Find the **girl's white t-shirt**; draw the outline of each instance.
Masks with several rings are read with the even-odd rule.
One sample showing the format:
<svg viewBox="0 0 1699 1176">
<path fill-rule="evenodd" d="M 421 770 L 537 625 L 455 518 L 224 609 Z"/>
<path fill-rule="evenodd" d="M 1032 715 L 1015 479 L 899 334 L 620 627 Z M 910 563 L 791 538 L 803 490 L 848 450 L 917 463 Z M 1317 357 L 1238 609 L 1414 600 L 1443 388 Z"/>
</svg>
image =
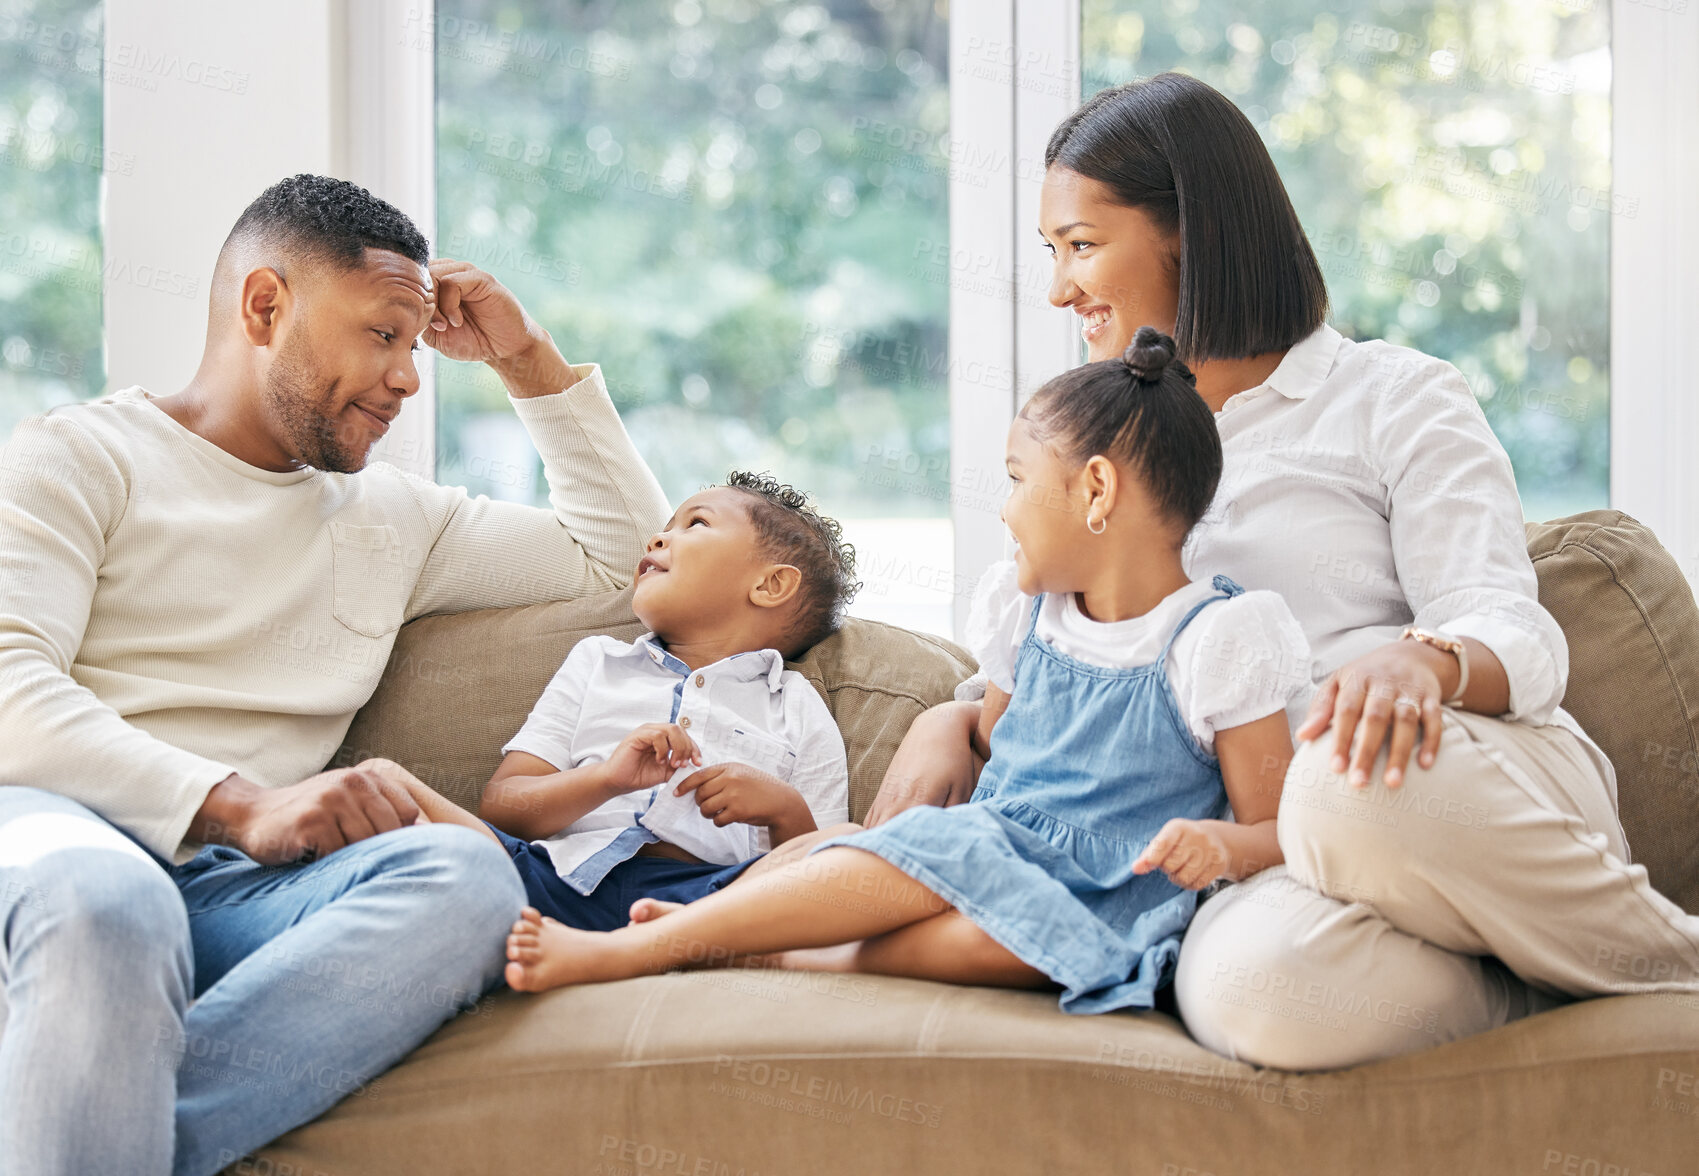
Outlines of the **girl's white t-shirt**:
<svg viewBox="0 0 1699 1176">
<path fill-rule="evenodd" d="M 1312 688 L 1309 649 L 1301 628 L 1282 597 L 1270 591 L 1251 591 L 1207 605 L 1183 630 L 1168 653 L 1167 677 L 1187 726 L 1205 751 L 1213 755 L 1215 733 L 1286 710 L 1292 701 Z M 1073 594 L 1046 594 L 1038 619 L 1037 635 L 1059 652 L 1088 663 L 1111 668 L 1132 668 L 1155 663 L 1174 629 L 1195 605 L 1220 593 L 1207 578 L 1176 591 L 1143 616 L 1112 622 L 1098 622 L 1083 614 Z M 981 672 L 959 689 L 958 697 L 978 697 L 985 679 L 1012 694 L 1019 648 L 1028 634 L 1033 598 L 1019 591 L 1014 561 L 1002 561 L 990 567 L 977 586 L 966 630 L 967 645 L 979 662 Z"/>
</svg>

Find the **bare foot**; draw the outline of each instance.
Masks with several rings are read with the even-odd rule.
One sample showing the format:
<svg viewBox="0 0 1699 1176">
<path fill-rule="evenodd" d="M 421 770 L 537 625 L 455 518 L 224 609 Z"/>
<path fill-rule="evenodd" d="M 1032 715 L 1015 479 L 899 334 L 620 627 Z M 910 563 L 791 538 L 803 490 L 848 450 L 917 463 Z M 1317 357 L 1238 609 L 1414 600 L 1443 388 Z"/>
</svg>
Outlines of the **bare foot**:
<svg viewBox="0 0 1699 1176">
<path fill-rule="evenodd" d="M 517 991 L 539 992 L 562 986 L 639 974 L 635 969 L 620 969 L 606 933 L 582 931 L 541 915 L 535 908 L 525 907 L 507 938 L 505 977 L 509 987 Z"/>
<path fill-rule="evenodd" d="M 633 903 L 630 909 L 630 924 L 635 924 L 652 921 L 666 915 L 682 909 L 685 904 L 665 901 L 652 898 L 642 898 Z"/>
</svg>

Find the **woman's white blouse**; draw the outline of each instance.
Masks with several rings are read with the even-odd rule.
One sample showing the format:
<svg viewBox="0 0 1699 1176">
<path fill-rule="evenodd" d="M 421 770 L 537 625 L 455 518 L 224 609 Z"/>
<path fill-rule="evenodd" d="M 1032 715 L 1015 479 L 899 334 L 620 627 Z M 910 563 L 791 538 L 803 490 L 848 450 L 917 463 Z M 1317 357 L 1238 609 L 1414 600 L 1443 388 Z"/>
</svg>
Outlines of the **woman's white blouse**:
<svg viewBox="0 0 1699 1176">
<path fill-rule="evenodd" d="M 1477 641 L 1495 653 L 1509 679 L 1510 710 L 1504 718 L 1536 725 L 1558 722 L 1583 738 L 1614 795 L 1614 775 L 1608 761 L 1560 706 L 1568 678 L 1568 650 L 1563 632 L 1539 602 L 1512 467 L 1460 372 L 1447 362 L 1381 341 L 1354 343 L 1326 324 L 1292 348 L 1264 384 L 1231 397 L 1216 416 L 1224 453 L 1224 472 L 1212 506 L 1187 540 L 1183 555 L 1189 574 L 1224 573 L 1249 589 L 1271 589 L 1285 598 L 1310 641 L 1315 682 L 1390 640 L 1408 623 Z M 1301 719 L 1313 690 L 1289 708 L 1295 723 Z"/>
</svg>

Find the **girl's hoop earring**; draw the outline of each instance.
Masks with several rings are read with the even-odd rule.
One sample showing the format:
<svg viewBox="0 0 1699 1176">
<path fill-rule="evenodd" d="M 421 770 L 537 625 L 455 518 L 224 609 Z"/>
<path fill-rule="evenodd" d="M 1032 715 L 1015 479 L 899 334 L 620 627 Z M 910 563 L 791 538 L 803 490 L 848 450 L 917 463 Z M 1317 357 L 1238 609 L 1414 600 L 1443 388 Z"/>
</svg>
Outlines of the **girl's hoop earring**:
<svg viewBox="0 0 1699 1176">
<path fill-rule="evenodd" d="M 1099 519 L 1099 526 L 1093 527 L 1089 518 L 1087 524 L 1088 531 L 1095 535 L 1100 535 L 1104 533 L 1107 526 L 1107 522 L 1106 518 Z"/>
</svg>

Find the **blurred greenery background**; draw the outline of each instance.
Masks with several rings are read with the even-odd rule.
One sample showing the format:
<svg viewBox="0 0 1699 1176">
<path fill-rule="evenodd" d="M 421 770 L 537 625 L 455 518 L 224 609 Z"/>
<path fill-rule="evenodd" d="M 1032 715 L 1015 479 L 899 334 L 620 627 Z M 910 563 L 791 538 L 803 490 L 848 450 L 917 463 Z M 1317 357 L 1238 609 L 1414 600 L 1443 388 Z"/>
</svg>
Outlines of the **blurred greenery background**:
<svg viewBox="0 0 1699 1176">
<path fill-rule="evenodd" d="M 439 252 L 487 266 L 514 289 L 572 359 L 600 362 L 632 434 L 675 500 L 737 467 L 768 468 L 816 494 L 890 570 L 900 552 L 948 569 L 949 450 L 947 320 L 948 181 L 1006 182 L 953 149 L 949 136 L 947 0 L 442 0 L 436 11 Z M 1334 322 L 1352 338 L 1383 337 L 1450 360 L 1464 371 L 1513 460 L 1527 515 L 1538 519 L 1606 503 L 1608 487 L 1608 254 L 1612 214 L 1633 216 L 1632 199 L 1610 194 L 1608 11 L 1602 0 L 1494 0 L 1490 2 L 1083 0 L 1083 92 L 1175 67 L 1207 79 L 1242 105 L 1270 147 L 1330 281 Z M 101 145 L 101 5 L 63 0 L 0 0 L 0 437 L 27 414 L 103 392 L 99 229 L 101 169 L 126 166 Z M 439 478 L 497 496 L 543 501 L 539 464 L 493 380 L 476 366 L 439 367 Z M 949 601 L 946 586 L 898 585 L 885 602 L 931 628 Z M 1036 233 L 1024 265 L 1045 272 Z"/>
<path fill-rule="evenodd" d="M 947 248 L 948 163 L 935 151 L 948 132 L 947 22 L 938 5 L 892 0 L 822 5 L 724 0 L 556 4 L 535 0 L 442 0 L 437 21 L 439 251 L 487 265 L 519 294 L 570 359 L 599 361 L 629 430 L 675 502 L 740 466 L 774 470 L 844 516 L 948 516 L 947 500 L 864 477 L 870 453 L 896 453 L 944 487 L 949 447 L 946 378 L 947 281 L 915 259 L 937 242 Z M 546 493 L 540 482 L 501 484 L 522 446 L 499 384 L 481 370 L 455 364 L 440 380 L 439 461 L 490 494 Z"/>
<path fill-rule="evenodd" d="M 1448 360 L 1463 371 L 1514 465 L 1527 518 L 1544 519 L 1608 504 L 1609 247 L 1611 214 L 1634 216 L 1634 200 L 1611 194 L 1609 7 L 1603 0 L 1493 0 L 1473 3 L 1336 0 L 1321 4 L 1274 0 L 1249 5 L 1231 0 L 1083 0 L 1083 93 L 1168 69 L 1182 69 L 1218 87 L 1248 113 L 1272 153 L 1328 280 L 1334 324 L 1353 339 L 1383 338 Z"/>
<path fill-rule="evenodd" d="M 100 201 L 103 162 L 101 5 L 81 0 L 0 0 L 0 438 L 8 437 L 17 422 L 54 405 L 97 396 L 105 390 L 100 232 Z"/>
</svg>

